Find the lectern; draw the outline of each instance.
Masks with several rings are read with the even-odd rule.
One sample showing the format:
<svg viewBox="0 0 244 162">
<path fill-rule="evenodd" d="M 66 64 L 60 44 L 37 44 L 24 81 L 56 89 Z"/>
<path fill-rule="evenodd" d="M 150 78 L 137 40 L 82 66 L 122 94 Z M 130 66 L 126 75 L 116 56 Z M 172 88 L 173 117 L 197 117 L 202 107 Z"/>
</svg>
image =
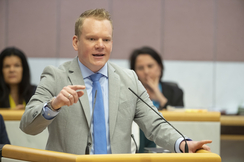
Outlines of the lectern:
<svg viewBox="0 0 244 162">
<path fill-rule="evenodd" d="M 120 154 L 98 155 L 79 155 L 64 153 L 57 152 L 37 149 L 18 146 L 10 145 L 4 145 L 2 148 L 1 162 L 23 162 L 27 161 L 42 162 L 55 162 L 53 161 L 62 162 L 123 162 L 127 161 L 140 162 L 163 162 L 161 161 L 168 162 L 221 162 L 221 159 L 219 155 L 202 150 L 200 150 L 196 153 L 162 153 L 154 154 L 156 153 L 150 154 Z"/>
</svg>

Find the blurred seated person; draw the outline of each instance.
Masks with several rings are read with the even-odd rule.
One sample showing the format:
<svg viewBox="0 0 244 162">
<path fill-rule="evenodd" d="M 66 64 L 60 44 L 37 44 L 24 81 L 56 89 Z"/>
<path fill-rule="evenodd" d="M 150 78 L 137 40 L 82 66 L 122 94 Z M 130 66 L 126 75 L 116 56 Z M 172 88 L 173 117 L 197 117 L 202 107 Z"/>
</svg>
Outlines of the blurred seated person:
<svg viewBox="0 0 244 162">
<path fill-rule="evenodd" d="M 150 98 L 153 102 L 153 103 L 158 109 L 159 110 L 166 109 L 168 105 L 169 106 L 182 107 L 184 106 L 183 99 L 183 91 L 178 87 L 176 83 L 166 82 L 161 81 L 161 79 L 163 75 L 164 68 L 163 61 L 159 54 L 153 49 L 149 47 L 141 47 L 143 48 L 136 49 L 133 51 L 130 57 L 130 68 L 135 71 L 139 79 L 142 83 L 146 89 L 148 93 Z M 140 132 L 140 144 L 139 151 L 140 153 L 144 153 L 144 148 L 147 147 L 156 147 L 156 144 L 154 142 L 147 139 L 141 129 Z"/>
<path fill-rule="evenodd" d="M 0 113 L 0 144 L 10 144 L 10 143 L 6 130 L 4 121 L 2 116 Z"/>
<path fill-rule="evenodd" d="M 30 80 L 30 72 L 28 63 L 24 53 L 20 50 L 14 47 L 10 47 L 3 50 L 0 55 L 0 69 L 1 67 L 0 74 L 0 108 L 19 109 L 24 109 L 26 105 L 26 104 L 30 99 L 34 93 L 36 89 L 36 86 L 31 85 Z"/>
</svg>

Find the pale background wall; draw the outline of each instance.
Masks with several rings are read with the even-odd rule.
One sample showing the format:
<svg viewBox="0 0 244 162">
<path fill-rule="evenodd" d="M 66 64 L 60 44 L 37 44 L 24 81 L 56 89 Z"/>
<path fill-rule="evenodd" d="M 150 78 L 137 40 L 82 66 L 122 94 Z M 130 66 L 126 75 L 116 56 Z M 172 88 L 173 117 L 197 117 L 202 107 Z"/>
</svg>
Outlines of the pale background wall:
<svg viewBox="0 0 244 162">
<path fill-rule="evenodd" d="M 177 82 L 184 91 L 185 108 L 206 108 L 210 110 L 225 110 L 229 113 L 236 113 L 238 107 L 244 100 L 244 1 L 242 0 L 41 0 L 0 0 L 0 48 L 1 52 L 6 46 L 15 46 L 23 50 L 26 54 L 31 68 L 32 80 L 32 84 L 38 84 L 40 75 L 44 67 L 48 65 L 53 65 L 57 66 L 64 61 L 69 60 L 77 55 L 73 48 L 71 43 L 74 32 L 74 24 L 79 15 L 85 10 L 93 8 L 104 8 L 111 12 L 114 26 L 113 51 L 111 57 L 111 61 L 115 62 L 122 66 L 129 68 L 128 59 L 131 51 L 136 48 L 146 45 L 150 46 L 156 49 L 164 59 L 165 71 L 164 80 Z"/>
</svg>

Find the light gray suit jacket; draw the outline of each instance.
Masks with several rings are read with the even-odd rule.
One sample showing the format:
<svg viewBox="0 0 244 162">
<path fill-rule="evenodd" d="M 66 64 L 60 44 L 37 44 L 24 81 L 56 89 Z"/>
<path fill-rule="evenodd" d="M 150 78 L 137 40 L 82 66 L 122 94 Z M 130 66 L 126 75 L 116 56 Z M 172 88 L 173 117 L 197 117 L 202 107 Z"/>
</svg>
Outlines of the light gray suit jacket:
<svg viewBox="0 0 244 162">
<path fill-rule="evenodd" d="M 85 85 L 78 63 L 78 56 L 71 61 L 65 63 L 58 67 L 49 66 L 45 68 L 41 76 L 41 80 L 34 95 L 26 107 L 25 113 L 23 114 L 20 125 L 21 130 L 28 134 L 35 135 L 41 132 L 48 127 L 49 137 L 47 142 L 46 149 L 56 151 L 77 154 L 84 154 L 87 143 L 90 119 L 90 109 L 86 89 L 84 95 L 79 98 L 79 102 L 70 106 L 64 106 L 61 108 L 59 113 L 54 119 L 50 120 L 45 119 L 42 115 L 42 109 L 45 103 L 49 101 L 53 97 L 58 95 L 62 88 L 68 85 Z M 112 153 L 130 153 L 131 147 L 131 133 L 132 121 L 134 120 L 145 133 L 146 137 L 155 142 L 156 144 L 174 152 L 174 145 L 177 139 L 181 137 L 178 133 L 169 126 L 154 112 L 134 95 L 128 88 L 130 88 L 138 94 L 144 100 L 157 111 L 150 99 L 145 89 L 137 77 L 134 71 L 120 67 L 114 64 L 108 62 L 109 101 L 109 132 L 111 148 Z"/>
</svg>

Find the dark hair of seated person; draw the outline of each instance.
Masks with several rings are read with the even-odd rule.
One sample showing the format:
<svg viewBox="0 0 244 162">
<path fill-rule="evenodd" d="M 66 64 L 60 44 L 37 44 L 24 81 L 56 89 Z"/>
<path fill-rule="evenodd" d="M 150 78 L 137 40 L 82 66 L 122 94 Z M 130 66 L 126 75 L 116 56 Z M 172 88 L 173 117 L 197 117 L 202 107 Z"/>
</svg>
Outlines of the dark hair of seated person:
<svg viewBox="0 0 244 162">
<path fill-rule="evenodd" d="M 19 99 L 17 100 L 20 102 L 15 104 L 22 104 L 24 100 L 27 103 L 30 99 L 31 97 L 34 93 L 36 89 L 36 86 L 31 85 L 30 80 L 30 71 L 29 67 L 25 54 L 20 50 L 14 47 L 8 47 L 3 50 L 0 55 L 0 99 L 0 108 L 10 108 L 9 98 L 10 90 L 10 86 L 6 83 L 4 79 L 3 68 L 3 64 L 5 57 L 14 56 L 16 56 L 20 58 L 22 63 L 23 72 L 22 74 L 22 78 L 18 86 L 19 87 L 18 94 Z"/>
<path fill-rule="evenodd" d="M 168 102 L 162 107 L 157 108 L 160 110 L 165 109 L 166 109 L 167 106 L 174 106 L 178 108 L 180 108 L 184 106 L 183 97 L 183 90 L 180 88 L 179 88 L 177 83 L 173 82 L 166 82 L 161 80 L 163 76 L 164 72 L 164 67 L 163 60 L 159 53 L 155 50 L 152 48 L 147 46 L 143 46 L 143 47 L 133 50 L 131 54 L 129 59 L 130 61 L 130 68 L 136 72 L 137 74 L 136 68 L 136 64 L 138 56 L 143 55 L 148 55 L 155 60 L 160 68 L 161 71 L 159 79 L 159 84 L 161 84 L 163 89 L 163 93 L 164 95 L 168 100 Z"/>
<path fill-rule="evenodd" d="M 135 66 L 137 57 L 140 55 L 145 54 L 149 55 L 157 62 L 161 69 L 161 72 L 160 79 L 163 77 L 164 65 L 161 57 L 155 50 L 150 47 L 144 46 L 144 47 L 136 49 L 131 53 L 130 58 L 130 68 L 135 71 Z"/>
</svg>

